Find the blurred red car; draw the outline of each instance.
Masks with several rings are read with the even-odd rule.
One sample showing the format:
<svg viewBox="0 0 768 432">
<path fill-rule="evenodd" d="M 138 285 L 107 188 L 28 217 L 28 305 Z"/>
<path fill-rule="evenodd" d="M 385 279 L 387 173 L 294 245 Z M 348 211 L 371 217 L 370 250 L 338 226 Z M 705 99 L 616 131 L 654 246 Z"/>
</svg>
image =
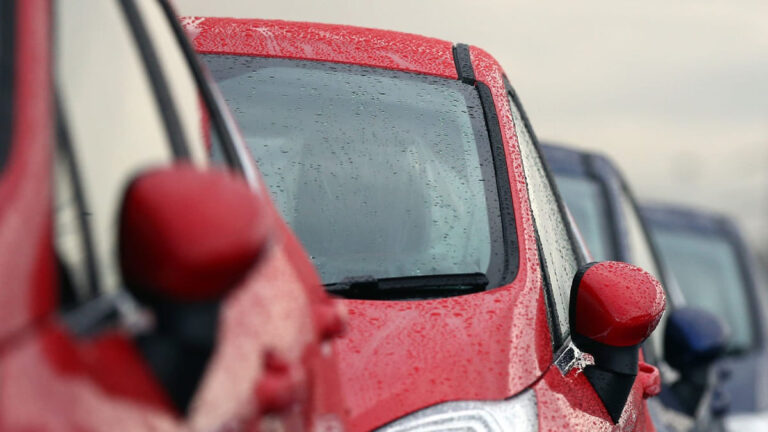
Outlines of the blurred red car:
<svg viewBox="0 0 768 432">
<path fill-rule="evenodd" d="M 340 430 L 344 427 L 331 339 L 344 326 L 337 305 L 323 291 L 316 273 L 296 239 L 277 214 L 218 94 L 209 84 L 172 11 L 164 1 L 136 0 L 83 1 L 1 0 L 0 5 L 0 343 L 0 431 L 229 430 Z"/>
<path fill-rule="evenodd" d="M 348 334 L 337 342 L 344 401 L 352 431 L 460 430 L 477 431 L 653 430 L 643 399 L 659 392 L 659 371 L 641 361 L 638 347 L 659 321 L 666 302 L 659 283 L 648 274 L 624 263 L 586 263 L 539 151 L 537 141 L 514 92 L 499 64 L 482 49 L 410 34 L 335 25 L 260 20 L 190 17 L 182 20 L 240 124 L 247 143 L 283 216 L 304 244 L 328 291 L 344 299 L 350 313 Z"/>
</svg>

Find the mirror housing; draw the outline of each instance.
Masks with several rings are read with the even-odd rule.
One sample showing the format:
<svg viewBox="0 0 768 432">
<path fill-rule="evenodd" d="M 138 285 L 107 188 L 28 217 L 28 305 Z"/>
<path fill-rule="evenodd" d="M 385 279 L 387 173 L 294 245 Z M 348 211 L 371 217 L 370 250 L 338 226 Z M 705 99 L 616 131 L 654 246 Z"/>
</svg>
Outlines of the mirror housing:
<svg viewBox="0 0 768 432">
<path fill-rule="evenodd" d="M 253 192 L 242 178 L 233 173 L 214 169 L 202 170 L 187 164 L 182 164 L 146 172 L 136 177 L 126 190 L 119 219 L 119 258 L 123 277 L 128 287 L 141 297 L 192 303 L 218 300 L 227 294 L 252 268 L 266 246 L 271 223 L 264 200 Z"/>
<path fill-rule="evenodd" d="M 595 363 L 584 368 L 584 373 L 603 402 L 614 423 L 618 422 L 638 372 L 640 345 L 656 327 L 662 316 L 666 303 L 663 287 L 655 277 L 636 266 L 621 262 L 608 261 L 588 264 L 581 267 L 574 278 L 570 296 L 570 325 L 572 341 L 579 349 L 592 355 Z"/>
<path fill-rule="evenodd" d="M 572 333 L 589 346 L 590 342 L 613 347 L 625 347 L 636 346 L 643 342 L 657 326 L 665 308 L 665 294 L 660 282 L 651 275 L 638 267 L 622 262 L 609 261 L 584 265 L 574 278 L 571 291 L 570 320 Z"/>
<path fill-rule="evenodd" d="M 667 321 L 664 343 L 664 357 L 668 364 L 680 372 L 680 378 L 671 385 L 671 392 L 675 395 L 681 411 L 693 417 L 703 408 L 708 409 L 714 417 L 722 417 L 730 408 L 730 395 L 721 383 L 727 379 L 728 374 L 723 365 L 713 367 L 713 363 L 725 353 L 728 341 L 727 328 L 717 316 L 707 311 L 691 307 L 680 307 L 671 312 Z"/>
<path fill-rule="evenodd" d="M 690 307 L 682 307 L 674 310 L 670 313 L 667 321 L 664 338 L 665 359 L 669 365 L 680 371 L 685 371 L 695 367 L 708 366 L 725 352 L 727 345 L 727 334 L 724 325 L 716 315 L 701 309 Z"/>
</svg>

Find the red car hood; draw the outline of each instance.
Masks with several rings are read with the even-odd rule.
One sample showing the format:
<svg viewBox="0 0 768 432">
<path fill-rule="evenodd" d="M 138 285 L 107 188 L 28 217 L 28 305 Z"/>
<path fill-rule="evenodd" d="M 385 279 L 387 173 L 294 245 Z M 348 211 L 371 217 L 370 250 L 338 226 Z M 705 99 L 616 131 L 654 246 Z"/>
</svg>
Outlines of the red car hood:
<svg viewBox="0 0 768 432">
<path fill-rule="evenodd" d="M 425 407 L 449 400 L 477 400 L 500 399 L 514 395 L 532 384 L 551 363 L 552 353 L 543 294 L 536 284 L 514 284 L 488 292 L 428 301 L 376 301 L 344 300 L 349 312 L 349 333 L 335 345 L 341 362 L 340 371 L 344 397 L 352 430 L 369 430 Z"/>
</svg>

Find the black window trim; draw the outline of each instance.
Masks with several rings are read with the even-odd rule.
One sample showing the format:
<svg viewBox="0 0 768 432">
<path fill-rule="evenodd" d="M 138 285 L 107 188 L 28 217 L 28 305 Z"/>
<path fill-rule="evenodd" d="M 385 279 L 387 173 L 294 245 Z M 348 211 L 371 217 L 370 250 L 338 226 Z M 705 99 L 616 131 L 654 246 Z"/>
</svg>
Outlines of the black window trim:
<svg viewBox="0 0 768 432">
<path fill-rule="evenodd" d="M 0 0 L 0 43 L 3 43 L 0 47 L 0 173 L 2 173 L 11 152 L 11 147 L 14 107 L 13 103 L 14 97 L 14 68 L 16 19 L 15 18 L 15 0 Z"/>
<path fill-rule="evenodd" d="M 483 110 L 486 129 L 490 143 L 501 223 L 502 243 L 504 248 L 502 272 L 499 283 L 489 285 L 487 289 L 494 289 L 512 283 L 519 273 L 520 257 L 518 234 L 511 187 L 506 159 L 506 153 L 497 111 L 490 88 L 484 83 L 476 80 L 468 45 L 459 43 L 453 46 L 453 54 L 458 80 L 466 84 L 474 86 L 479 96 Z"/>
<path fill-rule="evenodd" d="M 83 187 L 80 171 L 74 149 L 71 142 L 66 115 L 61 107 L 60 101 L 56 97 L 56 133 L 58 150 L 61 151 L 72 181 L 72 185 L 75 201 L 78 208 L 78 224 L 82 234 L 82 245 L 86 255 L 86 272 L 89 292 L 86 299 L 75 299 L 78 305 L 99 295 L 100 279 L 98 268 L 95 262 L 96 252 L 94 246 L 92 229 L 87 212 L 88 206 Z"/>
<path fill-rule="evenodd" d="M 247 158 L 247 150 L 241 138 L 234 119 L 230 115 L 226 104 L 216 88 L 212 87 L 212 81 L 207 70 L 201 63 L 184 30 L 178 20 L 178 16 L 167 0 L 159 0 L 162 9 L 189 65 L 209 114 L 211 122 L 220 140 L 225 159 L 233 169 L 249 176 L 252 181 L 255 177 L 255 173 L 251 172 L 246 173 L 243 159 Z"/>
<path fill-rule="evenodd" d="M 176 159 L 190 159 L 190 154 L 185 136 L 166 79 L 161 68 L 157 54 L 134 0 L 120 0 L 124 15 L 132 31 L 133 37 L 143 61 L 144 67 L 152 87 L 159 111 L 163 119 L 166 132 L 173 153 Z"/>
</svg>

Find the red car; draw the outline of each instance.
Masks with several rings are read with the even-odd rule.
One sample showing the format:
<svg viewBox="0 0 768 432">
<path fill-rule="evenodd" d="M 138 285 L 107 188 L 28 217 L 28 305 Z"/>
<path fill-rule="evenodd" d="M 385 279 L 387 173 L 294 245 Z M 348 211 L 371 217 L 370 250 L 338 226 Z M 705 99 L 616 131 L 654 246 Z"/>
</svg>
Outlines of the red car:
<svg viewBox="0 0 768 432">
<path fill-rule="evenodd" d="M 51 431 L 292 430 L 341 430 L 344 426 L 331 338 L 344 327 L 339 307 L 321 290 L 319 278 L 295 237 L 280 219 L 216 90 L 210 86 L 176 18 L 164 0 L 92 0 L 88 1 L 2 0 L 0 4 L 0 322 L 0 431 Z"/>
<path fill-rule="evenodd" d="M 303 243 L 329 292 L 343 299 L 349 311 L 349 332 L 337 342 L 344 401 L 351 431 L 471 430 L 476 431 L 654 430 L 643 399 L 659 392 L 659 371 L 641 361 L 638 347 L 659 321 L 666 302 L 660 285 L 650 274 L 627 264 L 610 262 L 586 264 L 521 105 L 499 64 L 480 48 L 409 34 L 345 26 L 247 19 L 185 18 L 183 22 L 228 102 L 281 213 Z"/>
</svg>

